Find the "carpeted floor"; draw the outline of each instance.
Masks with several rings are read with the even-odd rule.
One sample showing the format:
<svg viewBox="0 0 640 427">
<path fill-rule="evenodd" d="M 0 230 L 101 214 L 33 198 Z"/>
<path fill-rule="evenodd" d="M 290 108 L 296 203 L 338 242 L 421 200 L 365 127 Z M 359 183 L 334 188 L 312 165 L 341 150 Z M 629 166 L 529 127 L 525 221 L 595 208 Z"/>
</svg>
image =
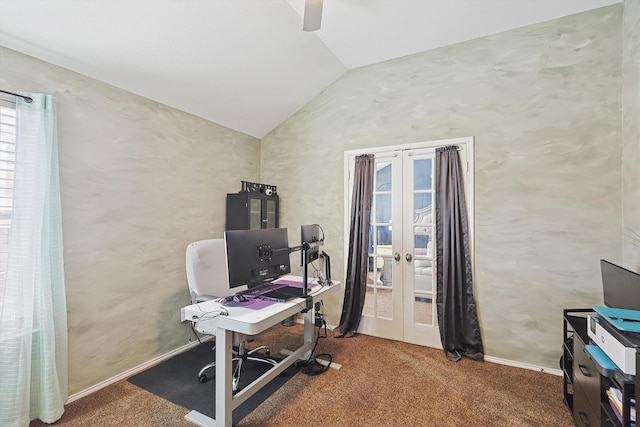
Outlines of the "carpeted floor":
<svg viewBox="0 0 640 427">
<path fill-rule="evenodd" d="M 373 337 L 358 335 L 352 338 L 329 338 L 320 340 L 317 353 L 330 353 L 335 361 L 344 367 L 338 371 L 331 369 L 322 375 L 310 376 L 298 373 L 236 425 L 240 427 L 257 426 L 297 426 L 301 425 L 342 426 L 541 426 L 568 427 L 574 425 L 562 398 L 562 377 L 487 362 L 481 363 L 465 360 L 456 363 L 447 361 L 441 351 Z M 186 426 L 183 416 L 189 411 L 125 382 L 124 380 L 68 405 L 64 417 L 54 425 L 67 426 Z M 282 348 L 295 349 L 302 341 L 302 325 L 279 327 L 261 336 L 253 344 L 269 343 L 274 355 Z M 34 420 L 32 427 L 46 425 Z"/>
</svg>

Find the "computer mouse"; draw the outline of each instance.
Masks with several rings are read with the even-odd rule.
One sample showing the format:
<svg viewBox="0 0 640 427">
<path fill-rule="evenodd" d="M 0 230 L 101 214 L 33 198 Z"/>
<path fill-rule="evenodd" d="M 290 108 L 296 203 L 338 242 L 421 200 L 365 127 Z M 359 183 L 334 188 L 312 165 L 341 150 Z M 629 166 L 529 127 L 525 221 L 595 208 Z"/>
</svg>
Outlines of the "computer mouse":
<svg viewBox="0 0 640 427">
<path fill-rule="evenodd" d="M 250 303 L 253 302 L 252 300 L 243 295 L 241 295 L 235 294 L 237 295 L 232 295 L 228 296 L 223 299 L 223 304 L 226 305 L 232 306 L 239 305 L 245 305 Z"/>
</svg>

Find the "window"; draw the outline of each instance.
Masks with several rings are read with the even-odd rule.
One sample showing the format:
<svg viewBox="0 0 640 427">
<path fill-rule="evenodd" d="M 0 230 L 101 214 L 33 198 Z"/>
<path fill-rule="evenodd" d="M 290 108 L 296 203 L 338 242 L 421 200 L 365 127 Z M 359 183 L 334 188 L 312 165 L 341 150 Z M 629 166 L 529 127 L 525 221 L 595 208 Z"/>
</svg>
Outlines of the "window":
<svg viewBox="0 0 640 427">
<path fill-rule="evenodd" d="M 16 108 L 3 101 L 0 105 L 0 300 L 4 294 L 5 275 L 7 267 L 9 233 L 10 233 L 13 204 L 14 174 L 16 133 Z"/>
</svg>

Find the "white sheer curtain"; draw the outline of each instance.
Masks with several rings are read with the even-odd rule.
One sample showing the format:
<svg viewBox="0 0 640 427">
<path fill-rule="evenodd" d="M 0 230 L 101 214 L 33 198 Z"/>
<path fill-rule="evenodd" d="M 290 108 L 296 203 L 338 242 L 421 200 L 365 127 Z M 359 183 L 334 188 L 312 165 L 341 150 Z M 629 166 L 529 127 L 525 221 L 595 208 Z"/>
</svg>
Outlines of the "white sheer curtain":
<svg viewBox="0 0 640 427">
<path fill-rule="evenodd" d="M 39 419 L 50 424 L 62 416 L 68 392 L 67 338 L 66 302 L 63 263 L 62 235 L 55 110 L 52 95 L 26 94 L 34 100 L 31 104 L 20 98 L 16 102 L 16 122 L 15 171 L 13 175 L 13 205 L 8 243 L 8 252 L 4 285 L 0 289 L 0 425 L 4 427 L 15 426 L 28 426 L 31 419 Z"/>
</svg>

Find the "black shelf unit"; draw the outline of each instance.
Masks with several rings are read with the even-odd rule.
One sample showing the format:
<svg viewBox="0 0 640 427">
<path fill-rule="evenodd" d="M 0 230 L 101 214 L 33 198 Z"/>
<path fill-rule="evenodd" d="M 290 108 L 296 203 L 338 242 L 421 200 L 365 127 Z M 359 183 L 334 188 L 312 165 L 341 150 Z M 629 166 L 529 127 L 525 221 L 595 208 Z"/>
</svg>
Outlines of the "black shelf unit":
<svg viewBox="0 0 640 427">
<path fill-rule="evenodd" d="M 627 379 L 621 381 L 603 376 L 601 378 L 601 425 L 604 426 L 627 427 L 631 427 L 630 414 L 630 399 L 635 397 L 635 381 Z M 623 404 L 622 413 L 623 421 L 621 422 L 615 414 L 610 404 L 606 391 L 610 386 L 617 387 L 622 393 L 623 397 L 622 406 Z"/>
<path fill-rule="evenodd" d="M 268 194 L 257 192 L 250 192 L 246 191 L 237 193 L 228 193 L 226 197 L 226 230 L 243 230 L 254 229 L 279 228 L 279 196 L 276 194 Z"/>
<path fill-rule="evenodd" d="M 600 380 L 601 384 L 600 388 L 601 426 L 631 427 L 631 419 L 630 415 L 631 401 L 636 396 L 635 387 L 636 377 L 624 374 L 619 369 L 611 373 L 600 372 Z M 619 420 L 611 406 L 608 395 L 605 393 L 610 387 L 614 387 L 621 391 L 622 395 L 622 421 Z M 637 355 L 636 357 L 636 365 L 637 363 Z"/>
<path fill-rule="evenodd" d="M 597 426 L 618 427 L 631 427 L 630 416 L 631 399 L 638 395 L 638 378 L 624 374 L 618 369 L 612 372 L 602 369 L 591 357 L 584 347 L 591 342 L 587 333 L 587 315 L 595 313 L 593 309 L 565 309 L 563 315 L 563 354 L 561 360 L 561 366 L 563 373 L 563 395 L 565 403 L 571 412 L 576 426 L 591 427 Z M 622 392 L 622 422 L 618 419 L 610 405 L 606 391 L 613 386 Z M 636 372 L 640 373 L 640 362 L 636 355 Z"/>
</svg>

